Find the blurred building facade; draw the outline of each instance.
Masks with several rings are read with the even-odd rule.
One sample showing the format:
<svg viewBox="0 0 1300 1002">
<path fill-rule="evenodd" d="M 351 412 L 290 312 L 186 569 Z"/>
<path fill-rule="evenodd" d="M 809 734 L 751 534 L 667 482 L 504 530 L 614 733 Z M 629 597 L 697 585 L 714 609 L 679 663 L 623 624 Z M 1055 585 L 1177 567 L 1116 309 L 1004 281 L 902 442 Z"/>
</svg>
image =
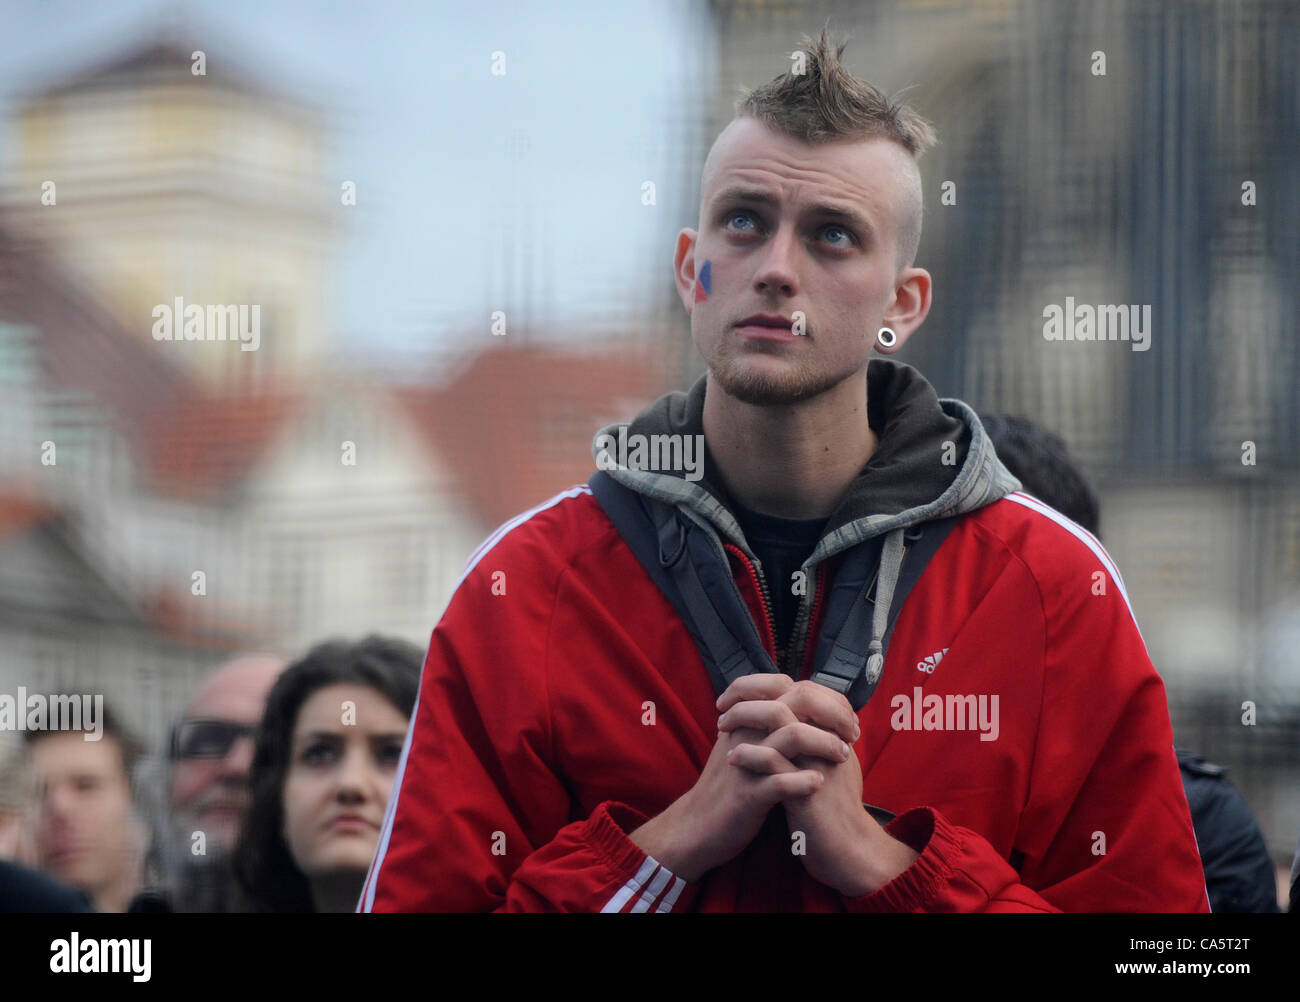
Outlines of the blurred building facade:
<svg viewBox="0 0 1300 1002">
<path fill-rule="evenodd" d="M 498 524 L 588 476 L 594 428 L 633 415 L 664 387 L 666 363 L 623 336 L 597 353 L 556 345 L 518 294 L 509 298 L 522 329 L 508 341 L 468 332 L 458 340 L 480 347 L 440 359 L 436 371 L 392 374 L 336 364 L 327 308 L 333 207 L 341 198 L 319 176 L 324 129 L 313 111 L 229 68 L 193 76 L 192 43 L 168 33 L 32 93 L 17 105 L 17 143 L 4 174 L 0 229 L 0 526 L 0 691 L 63 689 L 100 692 L 155 743 L 205 671 L 242 650 L 262 649 L 292 655 L 329 636 L 384 632 L 424 645 L 471 552 Z M 230 340 L 166 342 L 152 337 L 152 309 L 180 297 L 186 304 L 264 304 L 262 344 L 253 352 Z M 47 179 L 56 179 L 56 200 L 42 202 Z"/>
<path fill-rule="evenodd" d="M 335 239 L 331 207 L 340 197 L 319 174 L 327 135 L 320 111 L 276 92 L 245 69 L 232 67 L 226 52 L 210 54 L 171 31 L 18 98 L 14 126 L 16 139 L 3 172 L 14 225 L 38 232 L 59 249 L 60 260 L 76 280 L 86 284 L 136 337 L 151 339 L 156 304 L 258 304 L 261 344 L 243 358 L 228 341 L 159 342 L 203 388 L 226 390 L 310 375 L 328 344 L 325 305 Z"/>
</svg>

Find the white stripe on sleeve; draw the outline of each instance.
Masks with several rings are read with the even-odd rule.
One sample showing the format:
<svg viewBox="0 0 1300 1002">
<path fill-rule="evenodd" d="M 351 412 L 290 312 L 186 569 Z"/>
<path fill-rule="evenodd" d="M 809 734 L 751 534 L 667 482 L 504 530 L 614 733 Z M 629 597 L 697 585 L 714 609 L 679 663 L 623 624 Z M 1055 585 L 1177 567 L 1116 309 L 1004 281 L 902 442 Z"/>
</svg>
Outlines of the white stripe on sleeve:
<svg viewBox="0 0 1300 1002">
<path fill-rule="evenodd" d="M 605 905 L 601 910 L 602 913 L 616 913 L 621 911 L 631 897 L 642 889 L 655 870 L 659 868 L 658 862 L 652 857 L 648 855 L 637 872 Z"/>
</svg>

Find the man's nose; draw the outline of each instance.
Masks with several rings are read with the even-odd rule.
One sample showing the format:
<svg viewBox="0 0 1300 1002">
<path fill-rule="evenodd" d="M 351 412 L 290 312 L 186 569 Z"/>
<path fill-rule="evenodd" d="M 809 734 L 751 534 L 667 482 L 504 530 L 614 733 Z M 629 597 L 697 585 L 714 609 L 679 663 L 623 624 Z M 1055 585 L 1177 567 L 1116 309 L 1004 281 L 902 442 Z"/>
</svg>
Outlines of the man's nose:
<svg viewBox="0 0 1300 1002">
<path fill-rule="evenodd" d="M 54 822 L 62 822 L 72 817 L 76 812 L 76 798 L 71 787 L 65 784 L 60 784 L 43 791 L 40 803 L 41 810 L 46 816 L 47 820 Z"/>
<path fill-rule="evenodd" d="M 251 769 L 255 746 L 253 738 L 247 734 L 236 738 L 222 761 L 222 771 L 224 775 L 247 777 Z"/>
<path fill-rule="evenodd" d="M 798 252 L 797 236 L 792 228 L 780 226 L 766 243 L 761 252 L 761 259 L 755 279 L 756 291 L 770 294 L 778 292 L 786 296 L 794 295 L 798 290 L 798 282 L 795 267 L 795 258 Z"/>
</svg>

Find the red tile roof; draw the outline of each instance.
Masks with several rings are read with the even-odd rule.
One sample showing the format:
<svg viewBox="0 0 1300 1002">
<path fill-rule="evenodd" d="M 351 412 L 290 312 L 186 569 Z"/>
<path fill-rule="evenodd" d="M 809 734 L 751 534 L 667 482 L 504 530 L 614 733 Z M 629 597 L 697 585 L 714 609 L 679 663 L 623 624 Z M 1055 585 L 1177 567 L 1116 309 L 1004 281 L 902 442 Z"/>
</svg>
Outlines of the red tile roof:
<svg viewBox="0 0 1300 1002">
<path fill-rule="evenodd" d="M 0 539 L 38 529 L 50 533 L 68 559 L 76 562 L 77 595 L 66 597 L 72 608 L 102 613 L 105 607 L 146 626 L 154 637 L 180 646 L 230 652 L 249 645 L 255 646 L 275 636 L 274 623 L 267 615 L 256 619 L 246 610 L 238 611 L 222 607 L 206 597 L 200 605 L 181 588 L 159 589 L 143 597 L 133 598 L 118 583 L 109 579 L 88 558 L 77 535 L 63 511 L 39 497 L 33 486 L 11 483 L 0 486 Z"/>
<path fill-rule="evenodd" d="M 12 485 L 0 486 L 0 539 L 4 539 L 11 534 L 23 531 L 35 525 L 43 523 L 55 517 L 55 510 L 37 497 L 29 488 Z"/>
<path fill-rule="evenodd" d="M 102 405 L 107 416 L 140 453 L 147 449 L 157 415 L 167 413 L 174 401 L 188 399 L 194 393 L 183 371 L 167 359 L 156 345 L 130 333 L 94 296 L 70 278 L 52 250 L 28 232 L 17 230 L 0 212 L 0 312 L 8 321 L 33 327 L 38 332 L 33 345 L 42 375 L 52 389 L 87 394 Z"/>
<path fill-rule="evenodd" d="M 153 478 L 152 489 L 175 498 L 196 498 L 218 493 L 243 481 L 302 405 L 304 394 L 298 390 L 279 389 L 255 394 L 193 396 L 177 403 L 162 421 L 156 422 L 147 455 L 147 465 Z"/>
<path fill-rule="evenodd" d="M 174 497 L 196 497 L 239 483 L 272 442 L 285 420 L 292 414 L 303 394 L 279 388 L 272 392 L 235 395 L 205 395 L 155 343 L 126 331 L 112 313 L 65 273 L 53 252 L 29 232 L 18 230 L 0 214 L 0 313 L 37 331 L 33 345 L 41 376 L 53 389 L 83 393 L 98 403 L 108 420 L 125 436 L 145 475 L 153 478 L 152 489 Z"/>
<path fill-rule="evenodd" d="M 62 271 L 53 255 L 29 234 L 18 232 L 0 215 L 0 311 L 39 330 L 35 345 L 44 376 L 54 388 L 80 390 L 99 402 L 107 418 L 127 437 L 150 489 L 177 499 L 207 497 L 240 484 L 302 409 L 310 394 L 306 388 L 278 386 L 263 392 L 206 395 L 152 343 L 123 329 L 113 316 Z M 664 390 L 673 355 L 625 348 L 604 352 L 530 342 L 482 351 L 440 385 L 393 387 L 391 391 L 437 460 L 449 466 L 467 500 L 489 528 L 576 482 L 585 482 L 593 469 L 589 443 L 600 425 L 631 418 Z"/>
<path fill-rule="evenodd" d="M 489 529 L 571 485 L 586 481 L 594 470 L 590 443 L 601 425 L 631 418 L 664 391 L 664 364 L 647 353 L 604 354 L 534 345 L 487 350 L 472 359 L 467 367 L 442 387 L 402 387 L 394 391 L 431 450 L 451 468 L 467 501 Z"/>
</svg>

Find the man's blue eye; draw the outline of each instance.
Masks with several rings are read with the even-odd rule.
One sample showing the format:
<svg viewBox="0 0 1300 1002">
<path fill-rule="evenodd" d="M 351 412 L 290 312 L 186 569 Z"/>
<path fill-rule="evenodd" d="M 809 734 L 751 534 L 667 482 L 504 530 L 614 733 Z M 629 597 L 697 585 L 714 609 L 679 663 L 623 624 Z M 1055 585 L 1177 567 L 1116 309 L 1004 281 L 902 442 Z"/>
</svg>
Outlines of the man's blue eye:
<svg viewBox="0 0 1300 1002">
<path fill-rule="evenodd" d="M 729 223 L 739 218 L 753 219 L 748 212 L 733 212 L 728 218 Z"/>
<path fill-rule="evenodd" d="M 852 237 L 848 230 L 841 226 L 832 224 L 834 225 L 827 226 L 824 232 L 835 231 L 837 230 L 844 234 L 850 243 L 852 242 Z"/>
</svg>

